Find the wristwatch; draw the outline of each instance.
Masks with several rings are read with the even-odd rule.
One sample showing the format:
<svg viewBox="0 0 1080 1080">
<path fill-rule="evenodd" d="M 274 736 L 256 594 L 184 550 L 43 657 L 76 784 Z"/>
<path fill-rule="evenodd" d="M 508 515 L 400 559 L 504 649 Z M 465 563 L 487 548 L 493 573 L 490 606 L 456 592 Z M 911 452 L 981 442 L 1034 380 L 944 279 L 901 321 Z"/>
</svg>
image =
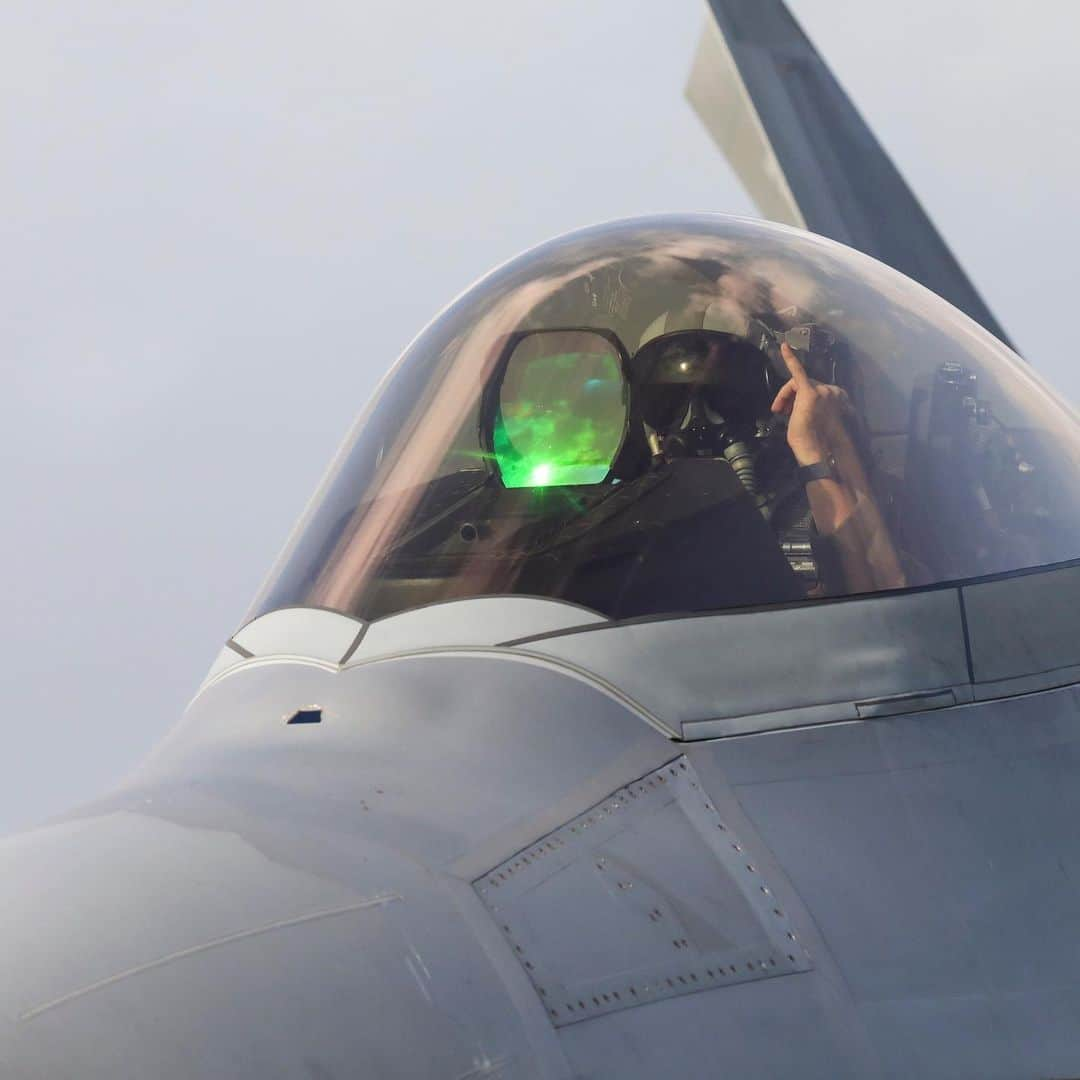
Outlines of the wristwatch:
<svg viewBox="0 0 1080 1080">
<path fill-rule="evenodd" d="M 797 476 L 804 487 L 815 480 L 829 479 L 839 482 L 840 478 L 836 465 L 835 458 L 830 454 L 827 458 L 821 461 L 797 467 Z"/>
</svg>

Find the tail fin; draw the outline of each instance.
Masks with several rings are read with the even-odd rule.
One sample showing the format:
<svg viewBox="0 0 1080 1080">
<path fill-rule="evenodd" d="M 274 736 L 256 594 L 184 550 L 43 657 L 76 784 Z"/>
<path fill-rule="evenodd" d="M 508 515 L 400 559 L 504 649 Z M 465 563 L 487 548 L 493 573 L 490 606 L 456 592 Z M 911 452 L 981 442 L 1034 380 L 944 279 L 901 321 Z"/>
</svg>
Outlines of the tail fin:
<svg viewBox="0 0 1080 1080">
<path fill-rule="evenodd" d="M 687 97 L 765 217 L 809 229 L 859 249 L 912 277 L 960 308 L 1006 344 L 1010 344 L 1003 330 L 860 114 L 781 0 L 707 0 L 708 17 L 687 88 Z"/>
</svg>

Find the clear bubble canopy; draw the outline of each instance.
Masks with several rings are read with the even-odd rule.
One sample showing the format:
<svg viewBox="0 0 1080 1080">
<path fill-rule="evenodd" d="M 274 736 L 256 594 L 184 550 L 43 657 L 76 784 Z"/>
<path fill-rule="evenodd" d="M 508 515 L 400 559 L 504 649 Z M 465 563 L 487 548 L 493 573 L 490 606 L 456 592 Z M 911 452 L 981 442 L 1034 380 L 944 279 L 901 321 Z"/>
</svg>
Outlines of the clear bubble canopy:
<svg viewBox="0 0 1080 1080">
<path fill-rule="evenodd" d="M 1022 360 L 945 301 L 877 261 L 821 237 L 758 221 L 694 214 L 617 222 L 566 235 L 528 252 L 485 277 L 439 315 L 398 360 L 336 462 L 249 615 L 289 605 L 320 606 L 372 619 L 441 600 L 516 593 L 568 601 L 616 618 L 798 602 L 952 582 L 1080 557 L 1080 426 Z"/>
</svg>

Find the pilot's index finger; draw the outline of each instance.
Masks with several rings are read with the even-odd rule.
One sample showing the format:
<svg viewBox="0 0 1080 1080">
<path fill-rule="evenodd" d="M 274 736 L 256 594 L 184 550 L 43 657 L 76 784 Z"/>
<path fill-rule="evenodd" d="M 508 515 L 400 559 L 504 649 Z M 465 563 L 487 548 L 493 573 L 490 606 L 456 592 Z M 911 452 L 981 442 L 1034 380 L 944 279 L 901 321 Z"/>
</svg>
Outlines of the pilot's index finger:
<svg viewBox="0 0 1080 1080">
<path fill-rule="evenodd" d="M 810 385 L 810 379 L 802 363 L 788 344 L 783 342 L 780 349 L 781 354 L 797 388 L 801 388 Z"/>
</svg>

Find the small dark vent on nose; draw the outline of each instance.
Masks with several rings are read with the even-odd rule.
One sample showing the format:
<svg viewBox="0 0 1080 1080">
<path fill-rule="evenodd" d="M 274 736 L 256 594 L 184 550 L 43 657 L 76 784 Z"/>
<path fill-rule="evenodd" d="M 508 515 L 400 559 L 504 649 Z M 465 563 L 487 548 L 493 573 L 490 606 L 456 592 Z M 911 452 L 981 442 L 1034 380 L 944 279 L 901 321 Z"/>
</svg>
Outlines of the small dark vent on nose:
<svg viewBox="0 0 1080 1080">
<path fill-rule="evenodd" d="M 297 710 L 287 721 L 287 725 L 312 724 L 317 724 L 322 722 L 322 708 L 314 707 Z"/>
</svg>

